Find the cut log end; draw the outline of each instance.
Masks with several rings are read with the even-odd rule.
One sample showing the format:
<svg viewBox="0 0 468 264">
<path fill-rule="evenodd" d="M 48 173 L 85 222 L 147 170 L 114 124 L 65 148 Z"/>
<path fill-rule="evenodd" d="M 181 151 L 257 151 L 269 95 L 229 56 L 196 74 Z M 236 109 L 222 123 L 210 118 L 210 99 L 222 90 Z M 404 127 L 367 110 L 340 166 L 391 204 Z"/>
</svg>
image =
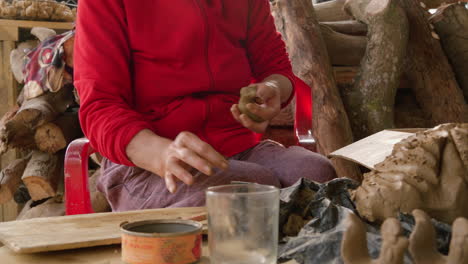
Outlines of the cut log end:
<svg viewBox="0 0 468 264">
<path fill-rule="evenodd" d="M 61 128 L 56 125 L 52 123 L 48 123 L 38 128 L 36 132 L 34 137 L 37 147 L 41 150 L 45 152 L 51 153 L 55 153 L 60 150 L 65 148 L 67 145 L 67 141 L 65 137 L 62 132 Z"/>
<path fill-rule="evenodd" d="M 59 155 L 53 155 L 38 151 L 34 151 L 30 160 L 27 165 L 22 177 L 22 180 L 26 186 L 33 201 L 36 201 L 55 196 L 56 194 L 57 187 L 63 174 L 61 170 L 62 166 L 61 165 L 62 159 L 59 159 Z"/>
</svg>

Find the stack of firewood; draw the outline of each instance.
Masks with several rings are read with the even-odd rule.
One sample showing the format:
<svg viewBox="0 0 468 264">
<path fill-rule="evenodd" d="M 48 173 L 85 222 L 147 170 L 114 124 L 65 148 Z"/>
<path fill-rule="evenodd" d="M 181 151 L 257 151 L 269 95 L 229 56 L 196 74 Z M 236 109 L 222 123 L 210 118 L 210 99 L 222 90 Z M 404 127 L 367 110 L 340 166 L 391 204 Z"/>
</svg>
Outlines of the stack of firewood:
<svg viewBox="0 0 468 264">
<path fill-rule="evenodd" d="M 57 77 L 50 76 L 56 72 L 51 70 L 47 77 L 62 80 L 58 82 L 51 82 L 52 85 L 60 85 L 60 87 L 53 87 L 54 92 L 45 90 L 41 95 L 30 98 L 31 90 L 39 91 L 36 86 L 26 83 L 18 98 L 16 106 L 3 116 L 0 122 L 0 155 L 10 150 L 16 151 L 21 157 L 11 163 L 3 169 L 0 175 L 0 205 L 14 199 L 17 203 L 26 204 L 19 218 L 22 219 L 41 216 L 64 215 L 63 196 L 63 184 L 64 176 L 63 169 L 65 149 L 72 140 L 83 136 L 78 119 L 78 107 L 71 76 L 64 71 Z M 12 68 L 19 83 L 27 82 L 27 78 L 23 77 L 24 58 L 31 52 L 35 52 L 33 46 L 54 36 L 56 32 L 46 29 L 35 28 L 31 31 L 39 40 L 29 41 L 24 44 L 20 44 L 18 49 L 12 52 L 11 60 Z M 71 67 L 73 66 L 73 36 L 62 45 L 63 53 L 63 63 Z M 28 51 L 24 47 L 29 47 Z"/>
</svg>

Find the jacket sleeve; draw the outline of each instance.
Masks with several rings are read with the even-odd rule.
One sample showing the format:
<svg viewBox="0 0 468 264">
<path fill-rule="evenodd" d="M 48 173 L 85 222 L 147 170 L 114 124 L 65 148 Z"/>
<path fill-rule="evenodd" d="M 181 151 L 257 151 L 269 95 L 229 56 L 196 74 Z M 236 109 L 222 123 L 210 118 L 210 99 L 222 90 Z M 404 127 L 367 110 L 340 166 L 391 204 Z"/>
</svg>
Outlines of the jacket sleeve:
<svg viewBox="0 0 468 264">
<path fill-rule="evenodd" d="M 283 107 L 291 101 L 294 95 L 295 85 L 295 75 L 293 74 L 291 64 L 286 49 L 285 44 L 282 39 L 280 34 L 276 29 L 273 16 L 271 14 L 269 0 L 250 0 L 247 40 L 247 48 L 248 56 L 255 81 L 260 81 L 273 74 L 280 74 L 288 78 L 291 82 L 293 86 L 293 91 L 289 99 L 283 105 Z"/>
<path fill-rule="evenodd" d="M 133 109 L 133 95 L 130 71 L 130 52 L 124 6 L 122 0 L 80 0 L 76 29 L 76 35 L 74 53 L 75 86 L 80 98 L 80 109 L 79 114 L 81 126 L 84 133 L 89 139 L 93 147 L 110 160 L 117 163 L 129 166 L 135 165 L 126 157 L 126 147 L 132 138 L 140 131 L 146 128 L 151 130 L 151 124 L 145 120 L 143 116 Z"/>
</svg>

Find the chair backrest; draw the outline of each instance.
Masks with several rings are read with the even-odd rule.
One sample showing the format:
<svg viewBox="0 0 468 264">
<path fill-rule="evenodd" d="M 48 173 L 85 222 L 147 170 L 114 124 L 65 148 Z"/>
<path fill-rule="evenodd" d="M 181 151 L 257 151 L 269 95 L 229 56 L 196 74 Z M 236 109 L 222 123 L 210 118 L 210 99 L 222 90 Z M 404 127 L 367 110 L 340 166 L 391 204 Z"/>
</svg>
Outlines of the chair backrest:
<svg viewBox="0 0 468 264">
<path fill-rule="evenodd" d="M 95 152 L 87 138 L 80 138 L 71 142 L 67 148 L 64 161 L 65 189 L 65 199 L 66 215 L 84 214 L 93 213 L 88 183 L 89 176 L 88 173 L 88 157 Z"/>
</svg>

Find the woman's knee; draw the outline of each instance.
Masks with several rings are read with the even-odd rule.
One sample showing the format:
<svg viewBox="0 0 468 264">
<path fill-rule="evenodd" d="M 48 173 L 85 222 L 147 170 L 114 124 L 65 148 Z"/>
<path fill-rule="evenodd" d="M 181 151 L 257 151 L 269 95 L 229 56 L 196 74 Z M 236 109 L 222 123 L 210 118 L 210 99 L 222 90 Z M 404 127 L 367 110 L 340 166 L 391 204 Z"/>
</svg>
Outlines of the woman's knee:
<svg viewBox="0 0 468 264">
<path fill-rule="evenodd" d="M 294 183 L 301 178 L 307 178 L 317 182 L 326 182 L 335 178 L 336 178 L 336 173 L 331 161 L 324 156 L 317 153 L 312 152 L 300 147 L 290 147 L 284 156 L 286 160 L 285 163 L 287 165 L 289 173 L 286 173 L 289 175 L 288 179 L 285 179 L 285 184 L 290 185 Z"/>
<path fill-rule="evenodd" d="M 229 169 L 222 173 L 225 180 L 234 181 L 249 182 L 253 182 L 261 184 L 270 185 L 280 187 L 280 183 L 278 179 L 274 173 L 269 169 L 257 164 L 243 161 L 231 160 Z"/>
</svg>

